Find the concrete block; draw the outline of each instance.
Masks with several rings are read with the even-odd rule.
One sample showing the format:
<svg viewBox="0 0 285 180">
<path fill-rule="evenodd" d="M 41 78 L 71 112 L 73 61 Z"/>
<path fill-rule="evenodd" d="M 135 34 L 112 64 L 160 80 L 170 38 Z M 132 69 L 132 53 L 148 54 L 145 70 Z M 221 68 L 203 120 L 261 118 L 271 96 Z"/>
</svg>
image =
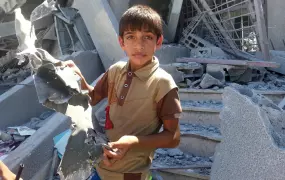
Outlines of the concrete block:
<svg viewBox="0 0 285 180">
<path fill-rule="evenodd" d="M 15 29 L 15 22 L 13 21 L 8 22 L 0 23 L 0 30 L 1 28 L 0 34 L 0 38 L 6 37 L 9 36 L 14 35 L 16 34 Z"/>
<path fill-rule="evenodd" d="M 30 77 L 23 81 L 24 82 L 20 83 L 25 85 L 17 85 L 13 87 L 9 90 L 1 95 L 0 98 L 0 115 L 1 113 L 0 129 L 5 128 L 8 126 L 15 126 L 23 124 L 29 121 L 31 117 L 37 117 L 45 111 L 48 109 L 41 105 L 38 101 L 36 90 L 34 85 L 33 84 L 33 79 L 30 75 Z"/>
<path fill-rule="evenodd" d="M 191 51 L 191 55 L 190 57 L 198 58 L 196 57 L 205 58 L 211 58 L 209 59 L 213 58 L 226 59 L 230 59 L 230 56 L 224 52 L 221 48 L 217 47 L 213 47 L 215 46 L 211 47 L 208 47 L 192 49 Z"/>
<path fill-rule="evenodd" d="M 215 64 L 207 64 L 206 70 L 206 74 L 207 73 L 213 77 L 224 83 L 225 81 L 225 72 L 223 67 L 219 65 Z"/>
<path fill-rule="evenodd" d="M 117 19 L 114 14 L 107 0 L 95 0 L 97 1 L 89 0 L 78 0 L 74 2 L 73 7 L 78 9 L 84 21 L 93 41 L 101 59 L 105 69 L 108 69 L 110 66 L 124 57 L 125 57 L 125 53 L 120 47 L 118 40 L 118 29 L 119 27 Z"/>
<path fill-rule="evenodd" d="M 168 31 L 170 36 L 169 36 L 168 40 L 171 42 L 173 42 L 176 34 L 176 30 L 178 25 L 180 14 L 182 8 L 183 0 L 172 0 L 172 5 L 169 16 L 168 23 L 167 22 L 168 26 Z"/>
<path fill-rule="evenodd" d="M 202 77 L 202 76 L 204 73 L 204 66 L 201 65 L 201 64 L 194 62 L 190 62 L 186 63 L 173 63 L 172 65 L 176 66 L 178 70 L 183 72 L 184 74 L 185 72 L 185 77 L 189 78 L 194 77 Z"/>
<path fill-rule="evenodd" d="M 160 64 L 160 67 L 172 76 L 175 82 L 178 83 L 184 81 L 184 73 L 180 71 L 177 70 L 176 66 L 174 66 L 170 64 L 164 65 L 166 64 Z"/>
<path fill-rule="evenodd" d="M 129 1 L 131 0 L 119 0 L 121 1 L 115 0 L 108 0 L 111 8 L 112 8 L 113 11 L 118 21 L 119 21 L 124 12 L 129 8 Z"/>
<path fill-rule="evenodd" d="M 70 127 L 71 122 L 69 118 L 60 113 L 56 113 L 51 117 L 45 125 L 37 131 L 25 141 L 16 149 L 12 152 L 11 152 L 7 158 L 5 158 L 3 162 L 16 174 L 20 163 L 25 163 L 25 168 L 22 174 L 22 179 L 31 179 L 39 170 L 45 166 L 47 161 L 51 159 L 53 155 L 53 150 L 54 144 L 52 138 Z"/>
<path fill-rule="evenodd" d="M 167 45 L 162 45 L 162 46 L 159 50 L 155 52 L 155 56 L 159 59 L 161 65 L 162 64 L 168 64 L 176 62 L 176 58 L 183 57 L 189 57 L 190 55 L 190 50 L 184 46 L 180 45 L 173 44 L 169 44 Z"/>
<path fill-rule="evenodd" d="M 9 13 L 13 11 L 15 8 L 20 7 L 27 2 L 25 1 L 27 0 L 1 0 L 0 3 L 0 8 L 4 10 L 6 12 L 4 13 Z"/>
<path fill-rule="evenodd" d="M 283 51 L 270 51 L 270 57 L 271 57 L 270 61 L 276 62 L 280 64 L 281 66 L 278 68 L 268 68 L 271 70 L 275 72 L 277 72 L 285 75 L 285 52 Z"/>
<path fill-rule="evenodd" d="M 88 83 L 92 83 L 95 79 L 103 73 L 104 73 L 104 67 L 99 56 L 97 52 L 91 51 L 78 51 L 80 52 L 75 52 L 72 54 L 68 56 L 63 57 L 63 60 L 73 60 L 76 65 L 78 66 L 81 71 L 83 75 L 86 79 Z"/>
<path fill-rule="evenodd" d="M 214 77 L 209 74 L 204 74 L 203 78 L 202 76 L 202 82 L 201 80 L 200 86 L 202 89 L 206 89 L 211 87 L 214 86 L 219 86 L 219 87 L 223 86 L 224 83 Z"/>
<path fill-rule="evenodd" d="M 222 142 L 217 146 L 214 159 L 214 163 L 212 167 L 211 176 L 211 180 L 248 180 L 246 179 L 255 180 L 267 179 L 274 180 L 281 180 L 285 179 L 285 173 L 284 169 L 285 163 L 284 134 L 285 136 L 284 127 L 285 127 L 284 120 L 285 120 L 284 111 L 279 108 L 269 100 L 261 95 L 257 95 L 249 89 L 243 89 L 238 87 L 235 89 L 227 87 L 224 91 L 223 98 L 224 107 L 220 115 L 221 119 L 221 131 L 223 138 Z"/>
</svg>

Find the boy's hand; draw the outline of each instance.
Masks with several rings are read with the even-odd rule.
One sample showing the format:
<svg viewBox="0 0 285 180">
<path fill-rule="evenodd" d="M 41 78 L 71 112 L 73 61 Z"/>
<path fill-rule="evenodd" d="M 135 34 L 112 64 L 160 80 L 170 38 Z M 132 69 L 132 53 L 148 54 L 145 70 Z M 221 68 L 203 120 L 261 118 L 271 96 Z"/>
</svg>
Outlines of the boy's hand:
<svg viewBox="0 0 285 180">
<path fill-rule="evenodd" d="M 16 176 L 13 172 L 11 172 L 7 166 L 1 161 L 0 162 L 0 179 L 3 180 L 15 180 Z"/>
<path fill-rule="evenodd" d="M 69 61 L 62 61 L 62 65 L 65 66 L 67 66 L 71 68 L 80 76 L 82 76 L 81 71 L 80 70 L 72 60 L 67 60 Z"/>
<path fill-rule="evenodd" d="M 104 161 L 105 165 L 110 166 L 112 165 L 112 160 L 119 160 L 123 158 L 130 148 L 134 145 L 138 143 L 138 138 L 135 136 L 122 136 L 118 141 L 109 143 L 109 146 L 114 150 L 113 152 L 104 148 L 104 158 L 103 163 Z"/>
</svg>

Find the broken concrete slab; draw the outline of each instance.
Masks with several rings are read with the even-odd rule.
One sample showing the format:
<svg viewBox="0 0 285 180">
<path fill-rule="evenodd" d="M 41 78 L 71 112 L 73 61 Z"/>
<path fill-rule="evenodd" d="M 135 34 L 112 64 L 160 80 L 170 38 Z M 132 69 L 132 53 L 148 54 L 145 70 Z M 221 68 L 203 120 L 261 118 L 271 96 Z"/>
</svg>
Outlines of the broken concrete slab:
<svg viewBox="0 0 285 180">
<path fill-rule="evenodd" d="M 284 75 L 285 75 L 285 52 L 283 51 L 270 51 L 270 61 L 278 63 L 281 65 L 279 68 L 269 68 L 269 70 L 280 73 Z"/>
<path fill-rule="evenodd" d="M 6 37 L 8 36 L 15 35 L 15 22 L 13 21 L 8 22 L 0 23 L 0 30 L 1 28 L 0 34 L 0 38 Z"/>
<path fill-rule="evenodd" d="M 210 75 L 211 74 L 204 74 L 202 78 L 202 81 L 200 82 L 200 86 L 202 89 L 206 89 L 212 87 L 212 86 L 216 86 L 220 87 L 223 86 L 224 83 Z"/>
<path fill-rule="evenodd" d="M 180 71 L 178 71 L 176 66 L 174 66 L 171 64 L 160 64 L 160 67 L 172 76 L 175 82 L 178 83 L 182 81 L 184 81 L 184 73 Z"/>
<path fill-rule="evenodd" d="M 101 0 L 96 1 L 88 0 L 78 0 L 74 2 L 73 7 L 78 9 L 84 21 L 93 41 L 101 59 L 105 69 L 108 69 L 111 65 L 125 57 L 125 54 L 121 48 L 118 41 L 118 31 L 119 25 L 117 20 L 108 2 L 109 1 Z"/>
<path fill-rule="evenodd" d="M 222 66 L 214 64 L 207 64 L 206 69 L 206 73 L 210 74 L 213 77 L 217 79 L 223 83 L 225 82 L 225 72 Z"/>
<path fill-rule="evenodd" d="M 1 8 L 6 12 L 4 13 L 9 13 L 15 9 L 22 6 L 22 5 L 26 3 L 26 0 L 1 0 L 0 3 L 0 10 Z"/>
<path fill-rule="evenodd" d="M 284 165 L 285 163 L 284 137 L 285 133 L 283 128 L 285 127 L 284 120 L 284 111 L 279 108 L 271 101 L 264 97 L 256 94 L 249 89 L 245 89 L 238 87 L 235 89 L 227 87 L 224 91 L 223 98 L 224 107 L 220 115 L 221 119 L 221 131 L 223 138 L 222 142 L 216 148 L 215 158 L 211 173 L 211 179 L 216 180 L 235 180 L 246 179 L 257 180 L 264 179 L 281 180 L 285 179 Z"/>
<path fill-rule="evenodd" d="M 169 34 L 169 37 L 166 39 L 170 42 L 173 42 L 176 34 L 176 30 L 178 25 L 178 22 L 180 17 L 180 13 L 182 8 L 183 0 L 172 0 L 171 3 L 172 5 L 170 13 L 168 17 L 169 17 L 167 25 Z"/>
<path fill-rule="evenodd" d="M 168 64 L 176 62 L 176 58 L 185 57 L 189 57 L 190 55 L 190 50 L 184 46 L 175 44 L 168 44 L 166 45 L 162 45 L 162 46 L 159 50 L 155 52 L 155 56 L 159 59 L 160 64 Z"/>
<path fill-rule="evenodd" d="M 70 118 L 59 113 L 55 113 L 57 114 L 52 115 L 48 121 L 46 125 L 41 128 L 19 146 L 19 147 L 9 154 L 3 161 L 15 174 L 17 172 L 20 163 L 25 163 L 25 168 L 21 177 L 24 179 L 31 179 L 45 164 L 48 161 L 52 158 L 53 148 L 54 144 L 52 138 L 56 135 L 65 130 L 69 128 L 70 124 Z M 49 170 L 49 168 L 46 169 Z"/>
<path fill-rule="evenodd" d="M 203 47 L 205 48 L 200 48 L 192 49 L 191 52 L 191 56 L 189 57 L 198 58 L 196 57 L 205 58 L 212 58 L 229 59 L 230 57 L 230 56 L 224 52 L 221 48 L 217 47 Z"/>
</svg>

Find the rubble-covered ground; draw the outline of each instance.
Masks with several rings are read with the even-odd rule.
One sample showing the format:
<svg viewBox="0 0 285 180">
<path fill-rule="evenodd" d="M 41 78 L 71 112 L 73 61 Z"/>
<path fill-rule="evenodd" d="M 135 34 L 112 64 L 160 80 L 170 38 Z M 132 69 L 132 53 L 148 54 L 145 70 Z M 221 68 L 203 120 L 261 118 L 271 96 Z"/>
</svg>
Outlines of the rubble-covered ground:
<svg viewBox="0 0 285 180">
<path fill-rule="evenodd" d="M 181 100 L 180 102 L 181 102 L 182 107 L 204 107 L 215 108 L 220 109 L 224 106 L 223 105 L 221 101 L 211 100 L 203 100 L 197 101 L 189 100 L 185 101 Z"/>
<path fill-rule="evenodd" d="M 152 167 L 168 168 L 166 167 L 173 168 L 178 167 L 188 169 L 187 167 L 187 166 L 191 166 L 195 165 L 200 166 L 206 165 L 205 166 L 209 165 L 213 162 L 213 158 L 202 157 L 196 156 L 189 154 L 187 154 L 178 149 L 157 149 L 155 153 L 154 159 L 152 163 Z M 195 169 L 196 172 L 201 173 L 207 175 L 209 175 L 209 168 L 195 168 L 191 169 L 189 168 L 190 171 L 194 171 L 192 170 Z"/>
<path fill-rule="evenodd" d="M 8 127 L 5 129 L 0 130 L 0 160 L 4 159 L 8 156 L 10 152 L 17 148 L 19 145 L 33 134 L 48 121 L 49 117 L 55 112 L 52 111 L 47 111 L 43 113 L 38 117 L 34 117 L 30 119 L 30 121 L 24 124 L 17 126 Z"/>
</svg>

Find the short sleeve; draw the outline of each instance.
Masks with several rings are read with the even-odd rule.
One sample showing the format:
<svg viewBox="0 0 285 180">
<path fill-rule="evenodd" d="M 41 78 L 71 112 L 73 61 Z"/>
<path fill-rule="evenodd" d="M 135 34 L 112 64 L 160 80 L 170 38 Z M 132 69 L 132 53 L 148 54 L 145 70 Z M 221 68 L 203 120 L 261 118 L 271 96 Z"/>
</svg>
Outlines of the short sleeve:
<svg viewBox="0 0 285 180">
<path fill-rule="evenodd" d="M 161 70 L 160 73 L 160 77 L 159 79 L 157 92 L 155 98 L 155 102 L 157 103 L 168 93 L 174 88 L 177 88 L 177 86 L 173 79 L 171 75 L 167 73 L 163 70 Z"/>
<path fill-rule="evenodd" d="M 163 120 L 178 119 L 179 119 L 180 116 L 182 112 L 182 110 L 178 93 L 178 88 L 174 88 L 171 90 L 158 102 L 157 107 L 157 112 L 159 119 Z"/>
<path fill-rule="evenodd" d="M 107 97 L 108 95 L 108 71 L 106 71 L 102 77 L 95 86 L 93 90 L 93 91 L 90 92 L 89 95 L 91 98 L 91 105 L 94 106 L 103 99 Z"/>
</svg>

